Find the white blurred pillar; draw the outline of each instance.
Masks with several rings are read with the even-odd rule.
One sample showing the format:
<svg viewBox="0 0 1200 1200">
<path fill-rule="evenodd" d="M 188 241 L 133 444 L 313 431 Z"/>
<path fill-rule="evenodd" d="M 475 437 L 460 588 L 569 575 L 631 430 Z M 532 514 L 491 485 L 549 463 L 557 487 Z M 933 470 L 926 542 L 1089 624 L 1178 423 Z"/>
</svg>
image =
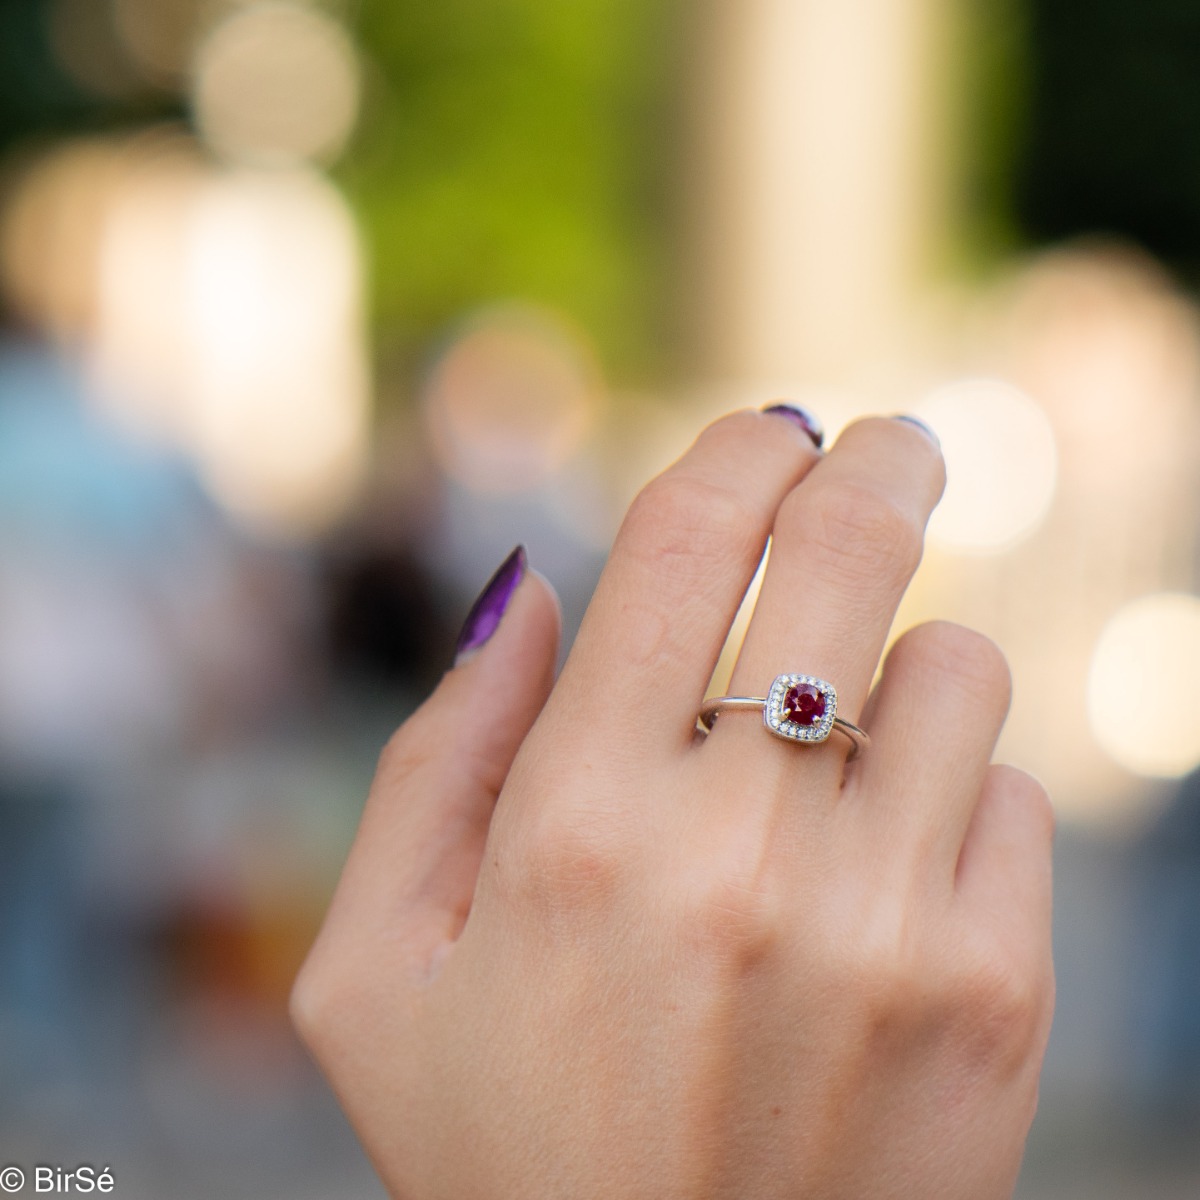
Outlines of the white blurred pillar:
<svg viewBox="0 0 1200 1200">
<path fill-rule="evenodd" d="M 897 336 L 928 264 L 933 236 L 944 219 L 945 108 L 947 0 L 711 0 L 693 68 L 699 144 L 692 190 L 697 341 L 704 373 L 741 379 L 796 378 L 833 383 Z"/>
</svg>

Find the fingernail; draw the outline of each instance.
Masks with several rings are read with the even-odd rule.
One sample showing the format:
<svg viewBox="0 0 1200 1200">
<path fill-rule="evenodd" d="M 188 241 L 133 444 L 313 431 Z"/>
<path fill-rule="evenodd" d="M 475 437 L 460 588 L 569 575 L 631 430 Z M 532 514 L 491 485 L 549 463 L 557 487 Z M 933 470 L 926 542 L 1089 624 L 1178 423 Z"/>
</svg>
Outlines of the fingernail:
<svg viewBox="0 0 1200 1200">
<path fill-rule="evenodd" d="M 824 432 L 821 422 L 812 412 L 802 406 L 788 403 L 771 405 L 762 410 L 766 413 L 779 415 L 789 420 L 803 429 L 817 448 L 821 448 L 824 440 Z"/>
<path fill-rule="evenodd" d="M 518 585 L 524 576 L 527 564 L 527 555 L 523 545 L 518 545 L 506 558 L 485 586 L 468 613 L 456 645 L 454 667 L 463 664 L 488 641 L 496 630 Z"/>
<path fill-rule="evenodd" d="M 920 430 L 940 449 L 940 440 L 937 435 L 931 427 L 919 418 L 910 414 L 897 414 L 893 419 L 905 422 L 912 425 Z"/>
</svg>

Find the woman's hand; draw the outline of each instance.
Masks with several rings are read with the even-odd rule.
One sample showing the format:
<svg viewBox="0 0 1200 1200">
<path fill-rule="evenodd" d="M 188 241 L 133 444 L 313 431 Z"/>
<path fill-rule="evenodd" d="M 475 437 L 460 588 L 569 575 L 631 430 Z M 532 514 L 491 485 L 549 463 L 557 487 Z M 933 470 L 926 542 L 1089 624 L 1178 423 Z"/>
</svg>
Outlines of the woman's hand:
<svg viewBox="0 0 1200 1200">
<path fill-rule="evenodd" d="M 551 590 L 516 559 L 508 567 L 511 600 L 492 636 L 454 669 L 387 747 L 329 917 L 294 989 L 293 1015 L 393 1195 L 410 1200 L 901 1198 L 979 1200 L 1010 1195 L 1033 1112 L 1053 993 L 1050 941 L 1051 809 L 1041 786 L 1017 770 L 988 764 L 1010 699 L 1003 655 L 984 637 L 946 623 L 919 627 L 898 640 L 869 699 L 870 684 L 899 600 L 920 558 L 924 524 L 944 485 L 936 444 L 908 420 L 868 419 L 849 427 L 825 457 L 787 414 L 742 412 L 718 421 L 632 504 L 562 676 L 554 683 L 559 614 Z M 837 686 L 839 713 L 869 730 L 872 746 L 847 767 L 845 738 L 805 747 L 774 738 L 753 714 L 726 713 L 706 740 L 696 738 L 696 715 L 720 649 L 771 533 L 771 560 L 730 691 L 762 696 L 778 673 L 811 673 Z"/>
</svg>

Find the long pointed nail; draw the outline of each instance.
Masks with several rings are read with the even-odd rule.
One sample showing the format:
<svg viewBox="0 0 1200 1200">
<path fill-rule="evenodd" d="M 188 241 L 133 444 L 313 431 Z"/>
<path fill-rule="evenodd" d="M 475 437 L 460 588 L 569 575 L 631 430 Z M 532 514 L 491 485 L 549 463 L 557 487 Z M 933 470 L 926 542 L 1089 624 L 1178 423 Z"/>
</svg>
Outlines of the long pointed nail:
<svg viewBox="0 0 1200 1200">
<path fill-rule="evenodd" d="M 469 660 L 494 634 L 526 570 L 527 557 L 524 545 L 518 545 L 506 558 L 482 590 L 468 614 L 457 642 L 454 661 L 456 667 Z"/>
</svg>

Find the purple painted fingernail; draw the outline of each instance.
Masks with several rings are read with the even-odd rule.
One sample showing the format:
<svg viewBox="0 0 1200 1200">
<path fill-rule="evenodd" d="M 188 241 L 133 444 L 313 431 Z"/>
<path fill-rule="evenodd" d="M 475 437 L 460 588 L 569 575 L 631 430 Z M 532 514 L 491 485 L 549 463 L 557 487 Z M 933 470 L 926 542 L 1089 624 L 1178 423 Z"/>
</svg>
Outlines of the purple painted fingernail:
<svg viewBox="0 0 1200 1200">
<path fill-rule="evenodd" d="M 462 665 L 489 640 L 496 630 L 518 585 L 524 576 L 527 564 L 527 555 L 523 545 L 518 545 L 506 558 L 485 586 L 466 617 L 456 648 L 454 666 Z"/>
<path fill-rule="evenodd" d="M 763 409 L 765 413 L 779 415 L 791 421 L 804 430 L 818 449 L 822 446 L 824 439 L 824 432 L 821 422 L 811 411 L 797 404 L 786 403 L 772 405 Z"/>
<path fill-rule="evenodd" d="M 935 432 L 929 425 L 919 418 L 910 414 L 897 414 L 893 419 L 905 422 L 912 425 L 920 430 L 940 449 L 940 440 Z"/>
</svg>

